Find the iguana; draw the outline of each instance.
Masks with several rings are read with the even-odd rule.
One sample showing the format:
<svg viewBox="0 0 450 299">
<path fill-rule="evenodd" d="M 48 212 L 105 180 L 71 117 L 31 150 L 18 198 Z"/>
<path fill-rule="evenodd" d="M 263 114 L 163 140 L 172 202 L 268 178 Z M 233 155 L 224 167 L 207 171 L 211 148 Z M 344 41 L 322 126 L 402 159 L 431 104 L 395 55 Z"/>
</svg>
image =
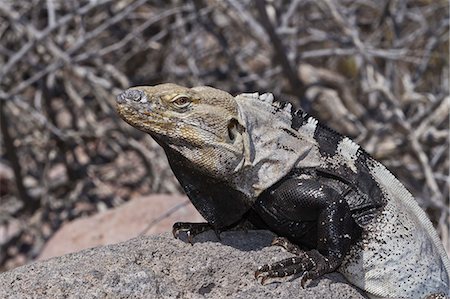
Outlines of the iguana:
<svg viewBox="0 0 450 299">
<path fill-rule="evenodd" d="M 132 126 L 151 135 L 165 151 L 171 168 L 193 204 L 208 223 L 174 223 L 174 236 L 183 230 L 192 236 L 209 228 L 219 232 L 241 225 L 246 221 L 258 228 L 271 230 L 279 236 L 273 242 L 296 254 L 293 258 L 257 268 L 255 275 L 263 283 L 267 278 L 282 277 L 297 274 L 301 275 L 301 283 L 333 271 L 341 272 L 349 282 L 362 289 L 371 297 L 408 298 L 444 298 L 449 295 L 450 262 L 436 232 L 426 215 L 403 185 L 382 165 L 351 140 L 318 123 L 316 119 L 300 110 L 294 111 L 290 104 L 279 103 L 270 93 L 241 94 L 234 97 L 227 92 L 206 86 L 190 88 L 170 84 L 132 87 L 117 96 L 117 110 L 119 115 Z"/>
</svg>

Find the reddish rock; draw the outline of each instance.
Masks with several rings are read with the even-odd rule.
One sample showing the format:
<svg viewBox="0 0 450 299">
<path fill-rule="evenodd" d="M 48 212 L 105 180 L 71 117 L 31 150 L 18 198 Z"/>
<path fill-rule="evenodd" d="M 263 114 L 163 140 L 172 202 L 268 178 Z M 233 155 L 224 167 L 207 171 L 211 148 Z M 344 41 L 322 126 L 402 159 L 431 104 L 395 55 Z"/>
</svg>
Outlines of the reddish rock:
<svg viewBox="0 0 450 299">
<path fill-rule="evenodd" d="M 135 237 L 144 232 L 146 235 L 171 231 L 172 225 L 175 221 L 200 222 L 204 221 L 200 215 L 185 196 L 173 195 L 152 195 L 134 199 L 117 208 L 106 211 L 87 218 L 78 219 L 63 225 L 47 243 L 38 258 L 40 260 L 69 253 L 78 251 L 87 248 L 121 242 Z"/>
</svg>

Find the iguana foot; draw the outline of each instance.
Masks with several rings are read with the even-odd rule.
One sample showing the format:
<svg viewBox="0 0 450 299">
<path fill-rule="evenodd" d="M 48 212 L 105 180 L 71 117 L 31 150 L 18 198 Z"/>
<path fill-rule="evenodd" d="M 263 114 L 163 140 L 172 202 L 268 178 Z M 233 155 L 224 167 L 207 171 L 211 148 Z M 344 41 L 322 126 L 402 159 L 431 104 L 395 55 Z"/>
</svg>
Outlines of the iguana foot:
<svg viewBox="0 0 450 299">
<path fill-rule="evenodd" d="M 193 244 L 193 238 L 197 235 L 203 232 L 210 230 L 214 230 L 215 233 L 219 240 L 220 240 L 220 232 L 216 230 L 208 223 L 197 223 L 181 222 L 177 222 L 173 224 L 172 231 L 174 238 L 178 238 L 181 231 L 182 232 L 186 232 L 189 244 Z"/>
<path fill-rule="evenodd" d="M 255 273 L 255 279 L 261 279 L 261 284 L 264 284 L 268 278 L 284 277 L 296 274 L 301 274 L 301 284 L 303 288 L 307 280 L 317 278 L 336 269 L 338 265 L 338 262 L 333 262 L 321 254 L 316 250 L 312 250 L 308 251 L 302 251 L 296 256 L 282 260 L 282 261 L 272 264 L 267 264 L 259 267 Z"/>
</svg>

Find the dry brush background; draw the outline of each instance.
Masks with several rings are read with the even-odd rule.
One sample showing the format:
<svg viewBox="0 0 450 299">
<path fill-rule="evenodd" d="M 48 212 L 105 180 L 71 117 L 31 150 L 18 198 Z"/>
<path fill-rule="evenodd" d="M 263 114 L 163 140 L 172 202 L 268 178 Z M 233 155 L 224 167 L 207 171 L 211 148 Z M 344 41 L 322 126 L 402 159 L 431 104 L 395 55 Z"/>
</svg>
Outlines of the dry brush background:
<svg viewBox="0 0 450 299">
<path fill-rule="evenodd" d="M 448 250 L 449 244 L 449 67 L 449 1 L 415 0 L 408 1 L 330 0 L 257 1 L 219 0 L 164 1 L 138 0 L 30 0 L 0 0 L 0 107 L 1 127 L 0 188 L 0 269 L 5 270 L 26 262 L 37 256 L 46 240 L 65 222 L 114 207 L 140 194 L 155 193 L 180 193 L 181 189 L 173 177 L 162 152 L 149 137 L 128 126 L 116 116 L 114 109 L 115 94 L 132 85 L 174 82 L 183 85 L 210 85 L 234 93 L 258 91 L 274 93 L 276 98 L 290 101 L 323 121 L 336 130 L 352 137 L 389 168 L 407 187 L 432 219 Z"/>
</svg>

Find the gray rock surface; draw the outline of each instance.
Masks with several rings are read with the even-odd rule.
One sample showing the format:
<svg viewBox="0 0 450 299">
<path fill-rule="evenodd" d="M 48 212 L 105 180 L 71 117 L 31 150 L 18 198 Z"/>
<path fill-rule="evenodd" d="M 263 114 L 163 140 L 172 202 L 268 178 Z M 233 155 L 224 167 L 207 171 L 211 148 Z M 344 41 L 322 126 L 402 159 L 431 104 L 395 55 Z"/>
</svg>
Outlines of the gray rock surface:
<svg viewBox="0 0 450 299">
<path fill-rule="evenodd" d="M 20 267 L 0 275 L 0 298 L 224 298 L 365 298 L 359 291 L 347 283 L 341 275 L 336 273 L 329 274 L 322 278 L 308 283 L 305 289 L 300 286 L 299 277 L 273 280 L 262 287 L 254 278 L 254 271 L 260 265 L 277 261 L 292 255 L 277 247 L 269 246 L 273 235 L 265 231 L 251 231 L 247 233 L 241 232 L 226 232 L 221 235 L 222 241 L 218 242 L 213 233 L 208 232 L 194 238 L 196 243 L 192 246 L 167 234 L 139 237 L 123 243 L 93 248 Z"/>
</svg>

